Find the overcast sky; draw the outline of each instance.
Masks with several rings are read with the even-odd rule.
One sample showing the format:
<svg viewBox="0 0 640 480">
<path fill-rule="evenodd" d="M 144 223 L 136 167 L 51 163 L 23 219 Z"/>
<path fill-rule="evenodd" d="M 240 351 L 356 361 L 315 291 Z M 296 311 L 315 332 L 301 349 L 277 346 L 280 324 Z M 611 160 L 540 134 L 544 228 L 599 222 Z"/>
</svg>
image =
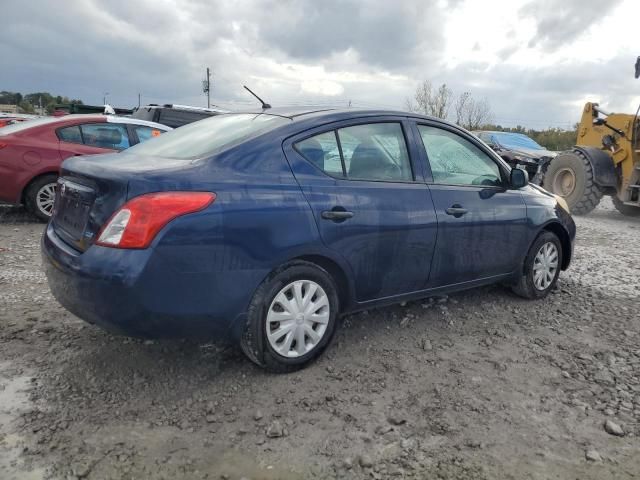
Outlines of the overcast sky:
<svg viewBox="0 0 640 480">
<path fill-rule="evenodd" d="M 143 103 L 179 103 L 206 106 L 201 84 L 207 65 L 213 69 L 212 103 L 231 108 L 246 108 L 255 104 L 241 86 L 247 84 L 274 106 L 312 104 L 366 107 L 401 108 L 423 78 L 438 84 L 445 82 L 457 93 L 469 91 L 476 97 L 488 99 L 498 123 L 539 128 L 550 126 L 568 127 L 579 120 L 582 103 L 591 99 L 612 110 L 634 112 L 640 99 L 640 82 L 633 79 L 633 65 L 640 50 L 636 35 L 640 4 L 637 0 L 539 0 L 489 1 L 471 0 L 407 1 L 289 0 L 274 1 L 136 0 L 48 0 L 1 0 L 0 5 L 0 90 L 27 92 L 45 91 L 82 99 L 85 103 L 100 104 L 108 91 L 108 102 L 116 106 L 134 106 L 139 92 Z"/>
</svg>

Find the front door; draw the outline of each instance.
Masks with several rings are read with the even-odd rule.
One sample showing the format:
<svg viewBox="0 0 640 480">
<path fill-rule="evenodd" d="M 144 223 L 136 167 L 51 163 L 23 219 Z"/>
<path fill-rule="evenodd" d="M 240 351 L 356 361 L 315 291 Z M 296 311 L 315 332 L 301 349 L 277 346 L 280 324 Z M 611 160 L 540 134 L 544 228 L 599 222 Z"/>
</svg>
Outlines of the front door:
<svg viewBox="0 0 640 480">
<path fill-rule="evenodd" d="M 429 193 L 415 159 L 415 142 L 406 142 L 407 125 L 400 121 L 384 121 L 346 125 L 293 139 L 285 144 L 285 150 L 295 175 L 313 211 L 323 243 L 346 260 L 354 275 L 357 301 L 362 302 L 422 290 L 427 285 L 436 237 L 436 217 Z"/>
<path fill-rule="evenodd" d="M 510 273 L 516 269 L 526 248 L 527 233 L 526 207 L 520 191 L 507 189 L 507 171 L 502 165 L 470 137 L 466 137 L 454 130 L 432 125 L 417 125 L 418 131 L 423 143 L 431 172 L 429 186 L 438 221 L 438 237 L 429 287 L 437 287 L 488 278 Z"/>
</svg>

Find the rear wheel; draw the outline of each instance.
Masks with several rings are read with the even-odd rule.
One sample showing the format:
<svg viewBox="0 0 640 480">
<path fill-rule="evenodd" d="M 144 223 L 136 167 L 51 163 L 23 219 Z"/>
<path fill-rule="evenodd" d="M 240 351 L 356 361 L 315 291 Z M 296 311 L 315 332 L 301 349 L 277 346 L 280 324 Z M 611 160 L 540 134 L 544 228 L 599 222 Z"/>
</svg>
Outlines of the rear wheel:
<svg viewBox="0 0 640 480">
<path fill-rule="evenodd" d="M 522 276 L 512 290 L 520 296 L 530 299 L 537 299 L 545 297 L 555 287 L 559 275 L 562 263 L 562 248 L 560 240 L 554 233 L 547 231 L 543 231 L 536 239 L 531 246 L 524 263 Z"/>
<path fill-rule="evenodd" d="M 640 216 L 640 207 L 633 206 L 624 204 L 615 194 L 612 199 L 614 206 L 622 215 L 636 217 Z"/>
<path fill-rule="evenodd" d="M 250 360 L 262 367 L 275 372 L 290 372 L 306 366 L 321 354 L 330 341 L 335 330 L 338 313 L 338 298 L 336 288 L 332 278 L 326 271 L 309 262 L 297 261 L 285 265 L 270 275 L 256 291 L 249 307 L 247 325 L 241 340 L 241 348 Z"/>
<path fill-rule="evenodd" d="M 573 214 L 586 214 L 595 209 L 603 195 L 602 191 L 594 182 L 593 170 L 591 164 L 585 155 L 577 149 L 559 155 L 552 160 L 546 172 L 543 185 L 545 189 L 565 199 Z"/>
<path fill-rule="evenodd" d="M 43 221 L 48 221 L 52 215 L 57 183 L 57 175 L 46 175 L 37 179 L 30 184 L 25 193 L 25 205 L 28 211 Z"/>
</svg>

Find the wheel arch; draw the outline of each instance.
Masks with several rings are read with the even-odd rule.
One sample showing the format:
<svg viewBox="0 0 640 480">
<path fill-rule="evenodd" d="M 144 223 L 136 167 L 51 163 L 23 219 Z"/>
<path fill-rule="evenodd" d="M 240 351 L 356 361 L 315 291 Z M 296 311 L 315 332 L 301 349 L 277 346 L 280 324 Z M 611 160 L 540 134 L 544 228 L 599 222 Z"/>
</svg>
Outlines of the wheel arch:
<svg viewBox="0 0 640 480">
<path fill-rule="evenodd" d="M 336 284 L 339 302 L 340 302 L 340 310 L 343 312 L 351 306 L 353 297 L 352 294 L 352 287 L 344 270 L 338 263 L 329 257 L 317 254 L 310 254 L 308 255 L 301 255 L 290 260 L 293 261 L 300 260 L 314 264 L 327 271 L 334 280 Z"/>
<path fill-rule="evenodd" d="M 20 203 L 25 204 L 25 197 L 27 192 L 33 183 L 46 176 L 54 175 L 57 177 L 59 176 L 57 170 L 46 170 L 48 171 L 41 172 L 36 175 L 29 180 L 22 189 L 20 196 Z"/>
<path fill-rule="evenodd" d="M 553 233 L 559 238 L 562 248 L 562 261 L 561 270 L 566 270 L 571 262 L 572 251 L 570 235 L 560 222 L 552 221 L 542 227 L 539 233 L 546 231 Z"/>
<path fill-rule="evenodd" d="M 604 189 L 617 188 L 618 182 L 618 178 L 614 163 L 610 156 L 600 149 L 593 147 L 574 146 L 574 150 L 581 152 L 591 165 L 593 173 L 593 180 L 595 184 Z"/>
</svg>

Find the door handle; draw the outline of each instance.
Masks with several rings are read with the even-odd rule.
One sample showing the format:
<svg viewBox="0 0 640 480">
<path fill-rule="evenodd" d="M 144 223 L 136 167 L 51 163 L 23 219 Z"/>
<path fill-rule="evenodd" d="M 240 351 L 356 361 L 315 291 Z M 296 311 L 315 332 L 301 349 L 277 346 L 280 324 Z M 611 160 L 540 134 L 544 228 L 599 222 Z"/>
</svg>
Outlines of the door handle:
<svg viewBox="0 0 640 480">
<path fill-rule="evenodd" d="M 460 205 L 458 204 L 454 204 L 454 205 L 446 209 L 445 212 L 449 215 L 451 215 L 455 217 L 455 218 L 459 218 L 468 213 L 468 210 L 464 208 Z"/>
<path fill-rule="evenodd" d="M 331 220 L 336 222 L 340 222 L 348 219 L 353 217 L 354 213 L 349 211 L 341 210 L 331 210 L 327 211 L 322 211 L 321 215 L 323 219 Z"/>
</svg>

